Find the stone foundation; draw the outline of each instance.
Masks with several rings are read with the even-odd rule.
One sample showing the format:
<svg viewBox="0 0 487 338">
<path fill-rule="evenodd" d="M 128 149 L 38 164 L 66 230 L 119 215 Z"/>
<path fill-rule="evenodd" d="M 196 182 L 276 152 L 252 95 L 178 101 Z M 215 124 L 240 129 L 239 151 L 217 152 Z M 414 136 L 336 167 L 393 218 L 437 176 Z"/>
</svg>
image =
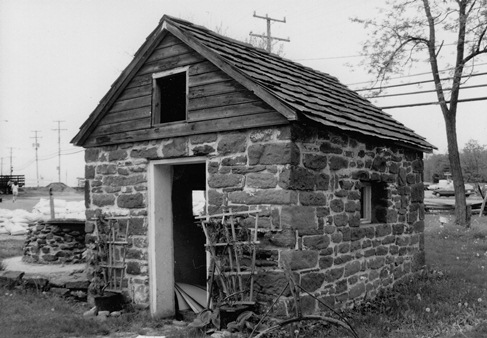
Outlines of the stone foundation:
<svg viewBox="0 0 487 338">
<path fill-rule="evenodd" d="M 23 260 L 31 263 L 48 264 L 76 264 L 84 261 L 82 255 L 85 250 L 85 222 L 76 220 L 51 220 L 46 222 L 40 223 L 30 228 L 25 242 Z"/>
</svg>

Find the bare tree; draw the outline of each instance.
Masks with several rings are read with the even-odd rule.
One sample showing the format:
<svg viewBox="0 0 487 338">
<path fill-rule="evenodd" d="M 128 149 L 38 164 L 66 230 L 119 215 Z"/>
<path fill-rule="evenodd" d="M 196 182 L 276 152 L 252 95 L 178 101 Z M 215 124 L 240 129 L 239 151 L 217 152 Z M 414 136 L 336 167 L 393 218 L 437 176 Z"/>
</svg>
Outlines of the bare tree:
<svg viewBox="0 0 487 338">
<path fill-rule="evenodd" d="M 368 59 L 370 72 L 376 74 L 378 81 L 382 83 L 387 80 L 392 73 L 402 73 L 406 67 L 410 67 L 426 54 L 430 65 L 438 102 L 445 120 L 449 159 L 455 191 L 455 209 L 456 223 L 468 226 L 464 183 L 458 147 L 456 127 L 456 119 L 460 92 L 465 65 L 483 54 L 487 54 L 487 0 L 387 0 L 385 9 L 379 13 L 379 19 L 353 19 L 353 21 L 364 24 L 369 31 L 369 37 L 362 52 Z M 446 80 L 440 77 L 440 62 L 446 70 L 450 65 L 453 73 Z M 444 47 L 452 41 L 456 48 L 455 53 L 448 53 Z"/>
</svg>

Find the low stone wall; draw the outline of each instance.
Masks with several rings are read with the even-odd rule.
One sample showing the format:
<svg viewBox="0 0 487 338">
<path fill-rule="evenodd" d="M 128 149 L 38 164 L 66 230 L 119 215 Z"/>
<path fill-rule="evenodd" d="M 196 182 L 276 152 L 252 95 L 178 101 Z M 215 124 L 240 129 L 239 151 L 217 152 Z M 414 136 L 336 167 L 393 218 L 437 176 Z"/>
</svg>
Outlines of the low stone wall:
<svg viewBox="0 0 487 338">
<path fill-rule="evenodd" d="M 53 220 L 41 223 L 30 228 L 24 246 L 24 255 L 23 260 L 31 263 L 48 264 L 75 264 L 83 262 L 82 254 L 85 250 L 85 222 L 77 220 Z"/>
</svg>

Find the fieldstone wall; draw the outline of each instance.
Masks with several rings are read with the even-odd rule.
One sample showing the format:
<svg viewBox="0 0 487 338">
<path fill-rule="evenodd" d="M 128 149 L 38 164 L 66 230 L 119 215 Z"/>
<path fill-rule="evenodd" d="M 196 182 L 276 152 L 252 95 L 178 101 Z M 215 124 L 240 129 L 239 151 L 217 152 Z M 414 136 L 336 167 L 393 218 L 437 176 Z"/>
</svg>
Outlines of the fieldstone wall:
<svg viewBox="0 0 487 338">
<path fill-rule="evenodd" d="M 85 243 L 85 226 L 82 221 L 58 220 L 52 220 L 45 222 L 40 222 L 29 228 L 25 243 L 23 249 L 23 260 L 30 263 L 49 264 L 75 264 L 84 262 L 83 254 L 86 248 Z"/>
<path fill-rule="evenodd" d="M 149 287 L 147 223 L 147 167 L 150 160 L 194 156 L 207 156 L 207 207 L 210 214 L 220 212 L 224 206 L 231 206 L 235 211 L 259 208 L 260 244 L 257 263 L 260 272 L 255 280 L 259 299 L 268 300 L 276 296 L 286 284 L 285 269 L 289 269 L 305 289 L 333 306 L 342 306 L 351 304 L 367 295 L 373 297 L 381 287 L 388 287 L 424 264 L 423 238 L 424 216 L 422 173 L 423 169 L 422 153 L 331 132 L 296 126 L 284 126 L 229 133 L 217 133 L 109 147 L 87 149 L 85 154 L 87 187 L 87 220 L 101 213 L 107 216 L 130 216 L 130 246 L 127 257 L 127 295 L 139 304 L 147 304 L 149 300 Z M 386 191 L 387 201 L 383 211 L 385 222 L 377 224 L 362 224 L 360 218 L 360 189 L 364 182 L 381 182 Z M 304 293 L 302 299 L 305 314 L 319 311 L 320 304 Z M 289 311 L 288 303 L 284 298 L 277 310 L 285 316 Z M 87 234 L 93 232 L 93 224 L 89 220 L 86 225 Z"/>
</svg>

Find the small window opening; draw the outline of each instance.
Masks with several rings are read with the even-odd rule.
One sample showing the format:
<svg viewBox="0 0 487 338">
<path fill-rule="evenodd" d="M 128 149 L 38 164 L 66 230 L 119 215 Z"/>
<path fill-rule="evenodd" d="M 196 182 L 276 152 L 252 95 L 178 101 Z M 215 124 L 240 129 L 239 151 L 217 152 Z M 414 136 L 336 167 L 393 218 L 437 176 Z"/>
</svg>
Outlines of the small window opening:
<svg viewBox="0 0 487 338">
<path fill-rule="evenodd" d="M 361 194 L 361 223 L 387 223 L 388 192 L 386 183 L 378 182 L 362 182 L 362 186 L 360 190 Z"/>
<path fill-rule="evenodd" d="M 187 75 L 186 71 L 183 71 L 164 76 L 160 76 L 160 74 L 153 75 L 153 120 L 154 124 L 158 124 L 182 121 L 186 121 L 187 83 Z"/>
</svg>

